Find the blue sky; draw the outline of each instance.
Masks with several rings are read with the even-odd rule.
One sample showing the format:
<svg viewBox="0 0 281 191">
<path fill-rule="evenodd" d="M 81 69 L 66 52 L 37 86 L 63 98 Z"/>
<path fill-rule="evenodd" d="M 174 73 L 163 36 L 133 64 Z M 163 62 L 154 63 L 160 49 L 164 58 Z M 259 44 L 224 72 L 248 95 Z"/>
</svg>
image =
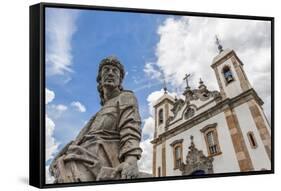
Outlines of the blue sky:
<svg viewBox="0 0 281 191">
<path fill-rule="evenodd" d="M 210 66 L 213 59 L 218 53 L 214 36 L 218 35 L 224 48 L 233 49 L 244 64 L 244 69 L 250 82 L 264 102 L 264 111 L 270 122 L 271 98 L 271 70 L 270 66 L 271 60 L 270 22 L 238 19 L 223 19 L 199 17 L 162 15 L 158 14 L 148 14 L 102 11 L 47 8 L 46 13 L 46 160 L 46 168 L 55 155 L 65 144 L 74 139 L 84 125 L 100 108 L 100 101 L 96 86 L 96 79 L 99 62 L 107 56 L 113 55 L 118 57 L 125 67 L 126 75 L 123 84 L 125 89 L 133 90 L 137 96 L 142 121 L 143 135 L 141 145 L 144 151 L 139 164 L 141 170 L 151 172 L 151 160 L 152 148 L 150 142 L 153 136 L 154 128 L 153 110 L 152 105 L 163 93 L 162 89 L 164 77 L 170 94 L 179 96 L 184 88 L 183 78 L 187 72 L 191 74 L 190 84 L 193 89 L 198 87 L 199 78 L 203 79 L 209 90 L 219 90 L 214 72 Z M 51 178 L 47 175 L 47 182 L 51 182 Z"/>
<path fill-rule="evenodd" d="M 159 15 L 128 13 L 86 10 L 80 11 L 68 9 L 60 10 L 51 8 L 47 8 L 46 15 L 46 43 L 47 57 L 52 54 L 53 49 L 62 46 L 69 51 L 56 56 L 65 56 L 66 53 L 69 57 L 69 64 L 63 63 L 68 66 L 67 69 L 56 67 L 58 60 L 54 59 L 47 59 L 46 64 L 46 88 L 53 92 L 55 96 L 51 103 L 47 104 L 47 115 L 54 122 L 55 126 L 53 133 L 53 137 L 59 144 L 57 150 L 74 138 L 87 120 L 99 110 L 100 106 L 100 102 L 98 93 L 96 89 L 96 79 L 99 62 L 107 56 L 112 55 L 117 56 L 125 67 L 126 72 L 126 76 L 123 82 L 124 89 L 134 90 L 139 102 L 140 112 L 142 119 L 149 117 L 147 97 L 153 91 L 161 89 L 162 83 L 156 80 L 149 79 L 143 70 L 146 62 L 155 60 L 154 50 L 159 39 L 157 32 L 157 27 L 165 20 L 167 16 Z M 82 104 L 85 108 L 85 112 L 80 112 L 71 107 L 71 103 L 75 101 Z M 53 41 L 57 40 L 60 41 L 59 37 L 64 38 L 70 41 L 68 45 L 63 46 Z M 66 29 L 59 30 L 61 26 L 53 24 L 61 22 L 73 22 L 68 24 L 64 24 Z M 70 35 L 63 36 L 68 30 L 72 31 Z M 58 16 L 69 17 L 60 20 Z M 61 105 L 61 110 L 56 106 Z M 52 32 L 53 29 L 58 32 Z M 50 160 L 46 162 L 49 164 Z"/>
</svg>

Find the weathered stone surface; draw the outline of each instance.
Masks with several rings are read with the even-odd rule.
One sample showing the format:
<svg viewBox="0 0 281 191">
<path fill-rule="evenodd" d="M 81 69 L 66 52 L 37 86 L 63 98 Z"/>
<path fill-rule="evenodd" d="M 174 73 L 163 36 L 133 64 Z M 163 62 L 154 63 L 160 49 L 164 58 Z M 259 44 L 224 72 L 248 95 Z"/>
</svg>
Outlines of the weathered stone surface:
<svg viewBox="0 0 281 191">
<path fill-rule="evenodd" d="M 196 172 L 197 171 L 202 171 L 203 174 L 209 174 L 213 173 L 213 166 L 212 161 L 213 163 L 213 159 L 212 157 L 208 157 L 204 155 L 202 150 L 198 150 L 193 142 L 193 136 L 191 136 L 191 145 L 189 146 L 189 150 L 187 155 L 186 158 L 186 163 L 181 165 L 180 170 L 182 171 L 182 175 L 190 175 Z"/>
<path fill-rule="evenodd" d="M 141 158 L 142 151 L 139 145 L 141 138 L 141 121 L 139 113 L 137 100 L 132 91 L 124 90 L 121 84 L 125 73 L 123 65 L 115 57 L 107 57 L 101 61 L 97 80 L 98 84 L 97 88 L 99 92 L 102 106 L 100 110 L 94 115 L 80 132 L 76 139 L 65 146 L 59 153 L 52 162 L 50 166 L 50 172 L 56 178 L 55 183 L 92 181 L 114 179 L 128 179 L 147 176 L 150 175 L 138 172 L 137 160 Z"/>
</svg>

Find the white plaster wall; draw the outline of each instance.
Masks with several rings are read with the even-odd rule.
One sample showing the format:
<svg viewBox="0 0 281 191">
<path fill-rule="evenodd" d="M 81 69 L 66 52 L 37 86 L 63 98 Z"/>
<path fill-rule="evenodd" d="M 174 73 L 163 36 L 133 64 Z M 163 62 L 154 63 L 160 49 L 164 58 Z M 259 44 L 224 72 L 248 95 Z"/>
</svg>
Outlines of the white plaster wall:
<svg viewBox="0 0 281 191">
<path fill-rule="evenodd" d="M 162 174 L 162 169 L 163 171 L 162 166 L 162 146 L 161 144 L 157 146 L 156 149 L 156 175 L 158 178 L 158 167 L 161 167 L 161 176 Z"/>
<path fill-rule="evenodd" d="M 227 97 L 232 98 L 236 96 L 242 92 L 242 91 L 238 77 L 233 65 L 231 59 L 228 59 L 222 64 L 218 66 L 218 69 L 219 77 L 221 80 L 223 88 L 225 91 Z M 226 66 L 227 64 L 230 68 L 235 81 L 232 82 L 227 85 L 225 83 L 224 77 L 222 71 L 223 67 Z"/>
<path fill-rule="evenodd" d="M 214 163 L 213 161 L 214 169 L 214 173 L 235 172 L 239 172 L 240 168 L 237 160 L 234 148 L 229 130 L 224 113 L 222 112 L 214 117 L 213 121 L 218 123 L 217 128 L 218 138 L 222 154 L 214 157 Z"/>
<path fill-rule="evenodd" d="M 213 100 L 214 101 L 210 102 L 211 99 L 207 101 L 206 100 L 204 104 L 208 103 L 208 104 L 198 110 L 197 111 L 194 116 L 195 116 L 211 108 L 216 105 L 216 102 Z"/>
<path fill-rule="evenodd" d="M 197 125 L 190 129 L 167 140 L 166 145 L 167 175 L 181 175 L 181 172 L 178 170 L 174 170 L 173 155 L 173 151 L 170 145 L 173 141 L 180 139 L 184 139 L 183 144 L 183 159 L 185 163 L 187 152 L 190 145 L 190 136 L 193 135 L 194 137 L 194 142 L 197 149 L 202 150 L 207 157 L 207 150 L 205 141 L 203 133 L 199 130 L 209 124 L 215 123 L 219 124 L 217 126 L 218 137 L 222 154 L 214 157 L 213 165 L 214 167 L 214 173 L 233 172 L 241 171 L 240 170 L 236 157 L 229 131 L 226 122 L 224 113 L 221 113 L 207 120 L 202 123 Z"/>
<path fill-rule="evenodd" d="M 270 125 L 268 120 L 266 116 L 262 107 L 260 106 L 258 106 L 260 105 L 256 103 L 256 104 L 260 111 L 265 122 L 265 124 L 268 130 L 270 135 L 271 135 L 271 125 Z"/>
<path fill-rule="evenodd" d="M 214 99 L 212 98 L 206 100 L 204 101 L 199 100 L 201 99 L 195 100 L 190 101 L 190 104 L 193 104 L 197 106 L 195 107 L 200 107 L 204 105 L 205 104 L 206 104 L 212 100 Z M 208 105 L 209 107 L 209 104 Z"/>
<path fill-rule="evenodd" d="M 263 168 L 269 169 L 271 168 L 270 161 L 268 157 L 265 149 L 258 131 L 255 124 L 254 119 L 253 119 L 250 111 L 249 106 L 246 102 L 234 109 L 237 116 L 240 127 L 246 144 L 248 150 L 255 170 L 260 170 Z M 247 132 L 249 132 L 249 130 L 253 132 L 257 142 L 258 147 L 256 149 L 252 149 L 250 145 L 250 143 L 247 136 Z"/>
</svg>

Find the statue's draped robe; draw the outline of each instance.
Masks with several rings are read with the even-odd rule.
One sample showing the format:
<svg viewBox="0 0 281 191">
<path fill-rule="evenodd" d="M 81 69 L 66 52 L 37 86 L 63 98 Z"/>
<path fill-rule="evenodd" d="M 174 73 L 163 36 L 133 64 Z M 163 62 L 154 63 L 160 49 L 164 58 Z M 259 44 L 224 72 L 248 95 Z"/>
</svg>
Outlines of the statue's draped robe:
<svg viewBox="0 0 281 191">
<path fill-rule="evenodd" d="M 119 95 L 107 101 L 96 115 L 92 117 L 73 142 L 69 144 L 53 162 L 50 169 L 51 173 L 55 176 L 56 182 L 60 183 L 65 182 L 70 182 L 91 181 L 96 180 L 103 166 L 104 167 L 109 167 L 116 168 L 122 161 L 123 163 L 126 156 L 135 156 L 139 159 L 142 151 L 139 145 L 141 138 L 141 129 L 140 125 L 141 123 L 137 101 L 133 93 L 129 91 L 122 91 Z"/>
</svg>

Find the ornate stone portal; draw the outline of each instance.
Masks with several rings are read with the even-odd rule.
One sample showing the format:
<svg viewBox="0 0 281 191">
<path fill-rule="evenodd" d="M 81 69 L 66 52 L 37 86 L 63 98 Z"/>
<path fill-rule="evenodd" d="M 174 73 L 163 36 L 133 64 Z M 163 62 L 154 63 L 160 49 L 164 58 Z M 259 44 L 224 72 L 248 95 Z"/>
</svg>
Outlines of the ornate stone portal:
<svg viewBox="0 0 281 191">
<path fill-rule="evenodd" d="M 201 149 L 200 152 L 195 146 L 194 142 L 193 141 L 193 136 L 191 136 L 191 144 L 189 147 L 189 151 L 186 157 L 186 164 L 182 163 L 180 170 L 182 171 L 182 175 L 194 175 L 209 174 L 213 173 L 213 166 L 212 161 L 213 163 L 213 158 L 206 157 L 203 153 Z"/>
<path fill-rule="evenodd" d="M 55 178 L 55 183 L 78 182 L 113 179 L 128 179 L 152 176 L 151 175 L 139 172 L 137 162 L 141 157 L 142 150 L 139 145 L 141 138 L 141 121 L 138 108 L 137 100 L 132 91 L 123 90 L 122 83 L 125 73 L 123 66 L 117 58 L 113 57 L 107 57 L 100 62 L 97 80 L 98 84 L 97 88 L 100 95 L 102 109 L 94 115 L 80 132 L 76 139 L 65 146 L 54 159 L 50 166 L 50 172 Z"/>
</svg>

